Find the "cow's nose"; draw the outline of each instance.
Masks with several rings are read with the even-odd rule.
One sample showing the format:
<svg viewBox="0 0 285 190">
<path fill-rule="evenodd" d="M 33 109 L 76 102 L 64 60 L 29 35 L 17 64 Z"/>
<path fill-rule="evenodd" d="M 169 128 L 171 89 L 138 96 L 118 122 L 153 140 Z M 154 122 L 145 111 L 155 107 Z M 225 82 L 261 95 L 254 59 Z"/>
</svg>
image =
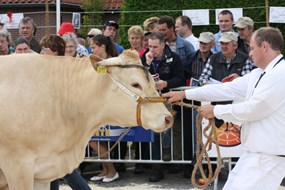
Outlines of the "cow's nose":
<svg viewBox="0 0 285 190">
<path fill-rule="evenodd" d="M 166 116 L 165 119 L 165 121 L 167 128 L 171 127 L 173 124 L 173 117 L 171 116 Z"/>
</svg>

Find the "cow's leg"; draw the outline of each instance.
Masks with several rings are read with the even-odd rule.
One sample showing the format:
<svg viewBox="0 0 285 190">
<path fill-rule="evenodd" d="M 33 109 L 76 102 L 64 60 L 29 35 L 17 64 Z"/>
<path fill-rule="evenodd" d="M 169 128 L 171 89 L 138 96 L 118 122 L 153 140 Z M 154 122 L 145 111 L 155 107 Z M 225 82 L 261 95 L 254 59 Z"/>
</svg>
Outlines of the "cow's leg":
<svg viewBox="0 0 285 190">
<path fill-rule="evenodd" d="M 3 173 L 1 169 L 0 170 L 0 190 L 9 190 L 8 185 L 6 178 Z"/>
<path fill-rule="evenodd" d="M 50 190 L 50 183 L 43 184 L 35 183 L 34 186 L 34 190 Z"/>
<path fill-rule="evenodd" d="M 2 165 L 2 168 L 1 168 L 3 172 L 6 177 L 8 184 L 10 190 L 21 190 L 19 189 L 28 190 L 32 190 L 34 185 L 34 162 L 29 159 L 25 159 L 25 157 L 23 157 L 19 159 L 11 159 Z"/>
</svg>

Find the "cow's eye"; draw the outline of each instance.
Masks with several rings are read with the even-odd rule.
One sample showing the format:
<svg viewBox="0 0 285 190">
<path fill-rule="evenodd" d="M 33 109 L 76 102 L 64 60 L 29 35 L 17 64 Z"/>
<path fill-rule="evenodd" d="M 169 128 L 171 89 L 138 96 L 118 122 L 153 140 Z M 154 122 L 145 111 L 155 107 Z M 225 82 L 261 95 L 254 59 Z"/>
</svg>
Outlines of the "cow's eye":
<svg viewBox="0 0 285 190">
<path fill-rule="evenodd" d="M 133 83 L 131 86 L 138 89 L 142 90 L 142 88 L 140 84 L 138 83 Z"/>
</svg>

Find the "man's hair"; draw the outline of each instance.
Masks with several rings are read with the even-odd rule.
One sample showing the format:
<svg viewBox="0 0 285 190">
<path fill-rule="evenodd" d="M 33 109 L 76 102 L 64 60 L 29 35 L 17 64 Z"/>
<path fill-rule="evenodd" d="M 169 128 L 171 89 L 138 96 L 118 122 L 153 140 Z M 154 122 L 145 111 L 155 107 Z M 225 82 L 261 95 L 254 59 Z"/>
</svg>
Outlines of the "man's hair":
<svg viewBox="0 0 285 190">
<path fill-rule="evenodd" d="M 273 50 L 278 51 L 282 51 L 283 47 L 284 41 L 282 34 L 278 28 L 268 27 L 262 27 L 260 28 L 254 32 L 253 37 L 254 37 L 256 42 L 259 47 L 261 47 L 263 41 L 268 42 Z"/>
<path fill-rule="evenodd" d="M 231 11 L 227 10 L 223 10 L 218 14 L 221 15 L 230 15 L 230 18 L 233 22 L 234 20 L 233 13 Z"/>
<path fill-rule="evenodd" d="M 16 40 L 14 43 L 14 48 L 16 49 L 19 44 L 25 44 L 23 43 L 27 44 L 27 45 L 30 49 L 30 44 L 28 40 L 22 37 L 20 37 L 17 39 Z"/>
<path fill-rule="evenodd" d="M 65 54 L 65 50 L 66 44 L 64 40 L 58 35 L 54 34 L 48 34 L 50 35 L 46 35 L 41 39 L 40 44 L 41 48 L 48 48 L 54 52 L 58 52 L 59 57 L 60 56 L 64 56 Z"/>
<path fill-rule="evenodd" d="M 175 24 L 174 19 L 170 16 L 161 16 L 158 21 L 159 26 L 160 24 L 164 24 L 165 23 L 166 24 L 168 28 L 169 28 L 173 27 L 171 28 L 175 29 Z"/>
<path fill-rule="evenodd" d="M 192 31 L 192 23 L 191 19 L 187 16 L 183 15 L 184 16 L 180 16 L 176 19 L 180 19 L 181 21 L 181 25 L 183 26 L 187 25 L 188 28 L 190 28 L 188 29 Z"/>
<path fill-rule="evenodd" d="M 154 40 L 158 39 L 160 43 L 165 43 L 165 37 L 163 36 L 164 35 L 158 32 L 153 32 L 149 35 L 149 39 Z"/>
<path fill-rule="evenodd" d="M 128 29 L 128 36 L 130 36 L 132 34 L 137 35 L 141 37 L 142 40 L 144 36 L 144 33 L 142 27 L 138 25 L 135 25 L 131 27 Z"/>
<path fill-rule="evenodd" d="M 37 25 L 36 25 L 31 17 L 25 17 L 21 19 L 19 23 L 19 28 L 21 24 L 31 24 L 33 28 L 33 31 L 34 29 L 33 35 L 35 35 L 37 30 Z"/>
</svg>

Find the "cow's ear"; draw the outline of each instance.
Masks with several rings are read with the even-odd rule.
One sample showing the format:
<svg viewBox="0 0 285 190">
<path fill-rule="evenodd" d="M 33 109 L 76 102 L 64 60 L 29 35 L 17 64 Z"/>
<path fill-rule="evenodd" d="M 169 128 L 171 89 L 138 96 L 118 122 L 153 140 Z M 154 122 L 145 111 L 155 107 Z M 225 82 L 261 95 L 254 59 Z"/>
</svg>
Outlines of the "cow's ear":
<svg viewBox="0 0 285 190">
<path fill-rule="evenodd" d="M 99 66 L 98 62 L 101 62 L 103 59 L 95 55 L 91 54 L 89 57 L 90 60 L 95 70 L 97 70 L 98 65 Z"/>
</svg>

